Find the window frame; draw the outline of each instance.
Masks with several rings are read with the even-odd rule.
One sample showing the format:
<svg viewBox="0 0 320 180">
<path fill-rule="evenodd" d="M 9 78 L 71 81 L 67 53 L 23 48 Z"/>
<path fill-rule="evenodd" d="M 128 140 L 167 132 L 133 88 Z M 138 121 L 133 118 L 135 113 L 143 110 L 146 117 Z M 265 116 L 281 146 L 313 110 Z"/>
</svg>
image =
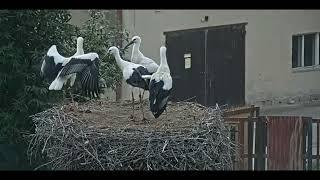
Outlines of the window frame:
<svg viewBox="0 0 320 180">
<path fill-rule="evenodd" d="M 291 37 L 291 68 L 293 72 L 299 72 L 314 71 L 318 71 L 320 70 L 319 57 L 319 50 L 320 52 L 319 45 L 319 37 L 320 32 L 306 32 L 308 33 L 303 33 L 293 34 Z M 309 34 L 314 34 L 315 36 L 315 43 L 314 47 L 315 51 L 314 58 L 314 64 L 310 66 L 306 66 L 304 65 L 305 61 L 304 58 L 305 54 L 304 53 L 304 44 L 305 46 L 304 39 L 305 35 L 311 35 Z M 299 37 L 301 37 L 301 58 L 300 56 L 301 62 L 301 66 L 298 66 L 299 64 L 299 57 L 296 58 L 298 58 L 297 61 L 297 67 L 293 67 L 293 58 L 294 54 L 293 47 L 293 38 L 294 36 Z M 299 49 L 298 47 L 298 51 L 300 51 Z M 298 46 L 299 48 L 299 43 Z"/>
</svg>

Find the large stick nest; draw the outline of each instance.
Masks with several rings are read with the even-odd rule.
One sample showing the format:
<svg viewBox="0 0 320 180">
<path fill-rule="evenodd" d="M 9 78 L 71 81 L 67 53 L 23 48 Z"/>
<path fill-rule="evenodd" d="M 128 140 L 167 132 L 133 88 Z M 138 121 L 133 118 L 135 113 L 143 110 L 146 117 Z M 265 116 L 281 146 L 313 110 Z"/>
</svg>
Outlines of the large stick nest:
<svg viewBox="0 0 320 180">
<path fill-rule="evenodd" d="M 28 152 L 30 159 L 33 159 L 44 153 L 49 161 L 40 166 L 55 170 L 59 169 L 66 170 L 232 170 L 232 158 L 235 154 L 235 146 L 231 141 L 229 137 L 229 132 L 224 123 L 221 110 L 218 108 L 207 108 L 199 104 L 187 102 L 170 103 L 167 108 L 167 112 L 164 112 L 158 119 L 154 119 L 148 111 L 149 106 L 144 107 L 146 116 L 150 120 L 144 121 L 138 119 L 134 120 L 129 118 L 132 111 L 131 103 L 120 103 L 101 100 L 88 102 L 81 104 L 76 108 L 70 105 L 57 106 L 32 116 L 33 121 L 36 127 L 35 133 L 30 135 L 30 144 Z M 142 113 L 137 109 L 134 114 Z"/>
</svg>

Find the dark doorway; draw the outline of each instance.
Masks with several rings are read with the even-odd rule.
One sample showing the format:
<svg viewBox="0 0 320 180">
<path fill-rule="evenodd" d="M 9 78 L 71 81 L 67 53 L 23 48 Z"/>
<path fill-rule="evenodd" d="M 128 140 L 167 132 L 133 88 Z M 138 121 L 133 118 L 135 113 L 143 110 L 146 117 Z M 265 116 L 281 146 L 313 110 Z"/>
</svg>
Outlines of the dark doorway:
<svg viewBox="0 0 320 180">
<path fill-rule="evenodd" d="M 213 106 L 216 102 L 220 105 L 226 104 L 236 106 L 245 104 L 245 23 L 241 24 L 227 25 L 221 26 L 166 32 L 167 57 L 173 79 L 173 88 L 171 98 L 172 101 L 181 101 L 185 100 L 194 101 L 207 106 Z"/>
<path fill-rule="evenodd" d="M 189 99 L 204 104 L 205 99 L 205 91 L 204 87 L 205 81 L 205 77 L 204 70 L 205 72 L 204 59 L 205 59 L 204 55 L 205 46 L 204 42 L 205 38 L 205 33 L 202 31 L 193 31 L 195 32 L 190 32 L 170 33 L 166 40 L 167 51 L 167 55 L 168 63 L 170 67 L 174 85 L 171 96 L 173 101 L 183 101 Z M 187 55 L 191 55 L 190 60 L 192 62 L 185 62 L 189 60 L 188 59 Z"/>
</svg>

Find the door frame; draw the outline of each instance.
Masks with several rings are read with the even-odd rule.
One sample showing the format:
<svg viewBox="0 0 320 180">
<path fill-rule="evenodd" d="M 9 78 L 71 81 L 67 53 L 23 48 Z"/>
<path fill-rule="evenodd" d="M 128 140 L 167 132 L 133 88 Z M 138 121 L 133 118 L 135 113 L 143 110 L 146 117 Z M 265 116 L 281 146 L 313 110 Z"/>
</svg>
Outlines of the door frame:
<svg viewBox="0 0 320 180">
<path fill-rule="evenodd" d="M 166 37 L 166 34 L 173 33 L 188 32 L 197 31 L 201 31 L 215 29 L 224 28 L 230 26 L 237 26 L 241 25 L 245 26 L 248 25 L 248 22 L 243 22 L 241 23 L 225 24 L 221 25 L 211 26 L 202 27 L 198 28 L 194 28 L 184 29 L 178 30 L 164 31 L 163 33 Z"/>
<path fill-rule="evenodd" d="M 207 55 L 207 34 L 209 30 L 222 29 L 229 27 L 236 26 L 240 26 L 244 27 L 244 31 L 246 32 L 246 27 L 248 24 L 248 22 L 243 22 L 239 23 L 225 24 L 220 25 L 203 27 L 197 28 L 193 28 L 177 30 L 168 31 L 164 31 L 163 34 L 166 38 L 164 39 L 167 39 L 167 35 L 170 34 L 190 32 L 199 31 L 204 31 L 205 35 L 205 42 L 204 58 L 205 56 L 204 63 L 205 68 L 204 76 L 204 80 L 205 84 L 204 85 L 205 89 L 204 102 L 207 107 L 208 103 L 208 90 L 207 86 L 208 76 Z M 244 63 L 244 79 L 243 81 L 244 91 L 243 97 L 244 104 L 246 103 L 245 100 L 245 92 L 246 94 L 245 87 L 246 72 L 245 65 Z M 244 58 L 244 62 L 245 64 L 246 62 L 246 36 L 244 39 L 244 50 L 243 54 Z M 165 40 L 165 44 L 167 45 L 167 40 Z"/>
</svg>

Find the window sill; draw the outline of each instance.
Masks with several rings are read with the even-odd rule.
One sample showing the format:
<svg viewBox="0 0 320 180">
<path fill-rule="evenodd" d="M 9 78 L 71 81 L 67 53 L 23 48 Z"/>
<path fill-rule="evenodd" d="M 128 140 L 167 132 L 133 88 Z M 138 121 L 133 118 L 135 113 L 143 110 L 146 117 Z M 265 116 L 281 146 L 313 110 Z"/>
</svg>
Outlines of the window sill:
<svg viewBox="0 0 320 180">
<path fill-rule="evenodd" d="M 294 73 L 305 72 L 316 71 L 320 71 L 320 65 L 313 65 L 315 66 L 300 67 L 292 68 L 292 72 Z"/>
</svg>

